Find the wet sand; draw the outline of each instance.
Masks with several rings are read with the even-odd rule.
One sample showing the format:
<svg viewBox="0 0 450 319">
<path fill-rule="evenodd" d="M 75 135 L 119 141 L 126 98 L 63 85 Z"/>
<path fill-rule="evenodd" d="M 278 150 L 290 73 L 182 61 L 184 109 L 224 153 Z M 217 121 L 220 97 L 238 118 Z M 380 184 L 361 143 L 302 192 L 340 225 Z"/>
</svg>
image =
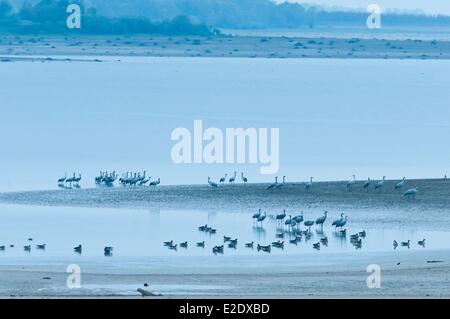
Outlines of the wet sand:
<svg viewBox="0 0 450 319">
<path fill-rule="evenodd" d="M 102 296 L 107 297 L 119 296 L 140 297 L 136 290 L 142 288 L 161 295 L 165 298 L 181 297 L 194 298 L 233 297 L 254 298 L 275 297 L 294 298 L 312 298 L 323 297 L 327 298 L 404 297 L 433 297 L 446 298 L 450 297 L 450 251 L 412 253 L 408 252 L 400 252 L 395 255 L 367 255 L 356 260 L 351 255 L 328 258 L 329 264 L 310 267 L 292 267 L 283 264 L 275 265 L 270 270 L 257 267 L 233 270 L 233 262 L 225 262 L 222 267 L 202 273 L 190 267 L 176 273 L 170 270 L 164 271 L 153 271 L 150 267 L 147 272 L 136 274 L 130 273 L 126 274 L 118 273 L 111 267 L 98 272 L 84 272 L 81 277 L 82 287 L 78 289 L 68 289 L 65 285 L 68 274 L 63 271 L 64 267 L 60 267 L 60 271 L 50 270 L 42 270 L 42 266 L 0 266 L 0 296 L 7 298 L 28 296 L 43 297 L 81 296 L 88 297 Z M 373 262 L 381 266 L 381 289 L 368 289 L 366 282 L 368 275 L 365 268 Z M 149 287 L 144 287 L 144 283 L 148 283 Z M 315 257 L 320 262 L 320 255 Z"/>
<path fill-rule="evenodd" d="M 100 61 L 102 56 L 135 56 L 162 57 L 236 57 L 259 58 L 309 58 L 408 59 L 450 59 L 450 42 L 433 40 L 429 41 L 409 39 L 405 40 L 361 39 L 286 37 L 245 36 L 213 36 L 209 37 L 187 36 L 146 36 L 142 35 L 128 36 L 65 36 L 1 35 L 0 40 L 0 62 L 9 62 L 26 59 L 43 61 L 51 56 L 54 60 L 58 60 L 58 56 L 97 56 Z M 29 58 L 29 56 L 42 56 L 39 58 Z"/>
<path fill-rule="evenodd" d="M 188 209 L 251 213 L 261 208 L 270 214 L 285 209 L 289 211 L 314 210 L 320 212 L 324 210 L 339 211 L 358 211 L 357 215 L 352 217 L 368 224 L 372 222 L 399 225 L 410 224 L 415 226 L 420 225 L 421 229 L 440 229 L 447 230 L 450 225 L 450 214 L 448 214 L 450 205 L 450 180 L 438 179 L 425 179 L 421 180 L 408 180 L 403 190 L 395 190 L 394 186 L 399 180 L 387 180 L 383 189 L 379 191 L 374 189 L 375 180 L 367 191 L 362 188 L 364 181 L 359 181 L 351 191 L 346 188 L 346 182 L 316 182 L 310 191 L 305 190 L 305 183 L 287 183 L 279 189 L 273 190 L 266 189 L 269 184 L 251 184 L 221 185 L 217 190 L 206 185 L 160 186 L 154 190 L 147 187 L 126 187 L 36 191 L 9 193 L 0 193 L 0 203 L 52 206 L 130 208 L 184 210 Z M 418 187 L 419 192 L 415 199 L 409 199 L 402 195 L 407 188 Z"/>
</svg>

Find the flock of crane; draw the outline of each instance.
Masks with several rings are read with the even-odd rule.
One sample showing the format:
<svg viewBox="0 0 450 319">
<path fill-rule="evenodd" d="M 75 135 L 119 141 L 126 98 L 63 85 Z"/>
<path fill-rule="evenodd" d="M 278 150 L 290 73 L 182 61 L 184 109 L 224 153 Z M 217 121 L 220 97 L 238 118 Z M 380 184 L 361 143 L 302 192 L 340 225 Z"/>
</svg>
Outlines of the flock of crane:
<svg viewBox="0 0 450 319">
<path fill-rule="evenodd" d="M 267 190 L 271 190 L 278 189 L 282 188 L 286 183 L 286 176 L 283 176 L 281 182 L 278 181 L 278 176 L 276 176 L 274 182 L 268 185 Z M 351 191 L 357 187 L 359 183 L 356 179 L 355 175 L 353 175 L 352 179 L 347 182 L 346 186 L 348 191 Z M 208 183 L 211 187 L 216 188 L 221 184 L 227 183 L 227 173 L 225 176 L 220 179 L 219 184 L 213 181 L 209 176 L 208 179 Z M 405 197 L 409 197 L 414 198 L 418 192 L 418 188 L 411 188 L 406 190 L 403 194 Z M 374 189 L 380 191 L 385 187 L 386 177 L 384 175 L 382 179 L 374 184 Z M 406 179 L 404 176 L 403 179 L 397 182 L 394 187 L 395 190 L 400 191 L 406 184 Z M 364 189 L 369 191 L 372 181 L 369 177 L 364 183 L 359 185 Z M 304 184 L 305 190 L 310 191 L 313 187 L 313 177 L 311 177 L 309 181 Z M 233 176 L 229 178 L 228 183 L 234 184 L 236 180 L 236 170 Z M 247 177 L 245 177 L 243 171 L 241 174 L 241 179 L 245 185 L 248 181 Z"/>
<path fill-rule="evenodd" d="M 160 177 L 156 180 L 152 181 L 151 176 L 147 178 L 145 170 L 143 173 L 139 172 L 129 172 L 122 174 L 122 178 L 118 178 L 118 174 L 114 171 L 110 173 L 106 171 L 101 171 L 98 176 L 94 178 L 96 185 L 110 187 L 114 187 L 114 182 L 118 179 L 119 181 L 122 186 L 148 186 L 152 188 L 156 188 L 160 183 Z M 77 178 L 75 173 L 73 173 L 73 177 L 67 178 L 67 173 L 65 176 L 58 179 L 58 186 L 65 188 L 80 188 L 79 183 L 81 179 L 81 174 L 79 174 Z"/>
</svg>

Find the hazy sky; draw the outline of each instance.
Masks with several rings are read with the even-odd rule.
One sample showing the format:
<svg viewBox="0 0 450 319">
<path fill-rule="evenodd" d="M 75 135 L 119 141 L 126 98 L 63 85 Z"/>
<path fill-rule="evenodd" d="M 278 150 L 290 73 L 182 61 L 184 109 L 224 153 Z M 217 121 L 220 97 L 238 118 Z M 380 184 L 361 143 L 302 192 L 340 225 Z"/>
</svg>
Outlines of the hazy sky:
<svg viewBox="0 0 450 319">
<path fill-rule="evenodd" d="M 426 0 L 428 1 L 420 0 L 288 0 L 291 2 L 310 3 L 319 4 L 327 6 L 339 6 L 353 8 L 366 8 L 370 4 L 377 3 L 384 9 L 391 9 L 391 8 L 407 10 L 420 10 L 430 14 L 443 14 L 450 15 L 450 1 L 446 0 Z M 282 2 L 287 0 L 275 0 L 278 2 Z"/>
</svg>

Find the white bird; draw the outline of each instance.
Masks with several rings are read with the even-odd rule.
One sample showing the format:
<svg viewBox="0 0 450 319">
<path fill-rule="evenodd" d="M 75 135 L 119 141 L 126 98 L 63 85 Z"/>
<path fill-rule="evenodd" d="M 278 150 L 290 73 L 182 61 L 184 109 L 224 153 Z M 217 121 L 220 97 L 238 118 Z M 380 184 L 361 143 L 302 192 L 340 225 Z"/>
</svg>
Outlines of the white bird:
<svg viewBox="0 0 450 319">
<path fill-rule="evenodd" d="M 210 177 L 208 177 L 208 184 L 212 187 L 218 187 L 218 186 L 215 182 L 211 181 Z"/>
<path fill-rule="evenodd" d="M 305 189 L 309 191 L 311 189 L 313 182 L 313 177 L 311 177 L 310 180 L 310 182 L 306 183 L 305 188 Z"/>
<path fill-rule="evenodd" d="M 234 183 L 236 178 L 236 171 L 234 171 L 234 176 L 229 179 L 229 183 Z"/>
<path fill-rule="evenodd" d="M 267 188 L 268 190 L 271 189 L 276 188 L 278 184 L 278 176 L 276 176 L 275 179 L 274 183 L 270 184 Z"/>
<path fill-rule="evenodd" d="M 404 194 L 405 197 L 415 198 L 417 193 L 418 193 L 418 189 L 414 188 L 410 189 L 408 189 Z"/>
<path fill-rule="evenodd" d="M 349 189 L 350 190 L 356 183 L 355 175 L 353 173 L 353 176 L 351 180 L 347 182 L 347 189 Z"/>
<path fill-rule="evenodd" d="M 245 177 L 243 172 L 241 172 L 241 178 L 244 183 L 247 183 L 248 181 L 249 180 Z"/>
<path fill-rule="evenodd" d="M 284 186 L 285 182 L 285 180 L 286 176 L 283 176 L 282 183 L 278 183 L 276 186 L 277 190 L 278 189 Z"/>
<path fill-rule="evenodd" d="M 396 191 L 397 190 L 400 189 L 404 186 L 406 182 L 405 177 L 403 177 L 402 181 L 398 182 L 395 186 Z"/>
<path fill-rule="evenodd" d="M 368 189 L 368 187 L 369 187 L 371 182 L 370 178 L 370 176 L 366 182 L 365 182 L 363 187 L 364 189 Z"/>
<path fill-rule="evenodd" d="M 381 192 L 381 188 L 384 186 L 385 182 L 385 178 L 387 177 L 383 176 L 383 179 L 380 181 L 375 185 L 375 189 L 379 189 Z"/>
<path fill-rule="evenodd" d="M 220 178 L 219 182 L 222 183 L 224 183 L 226 181 L 227 175 L 226 173 L 225 176 L 221 178 Z"/>
</svg>

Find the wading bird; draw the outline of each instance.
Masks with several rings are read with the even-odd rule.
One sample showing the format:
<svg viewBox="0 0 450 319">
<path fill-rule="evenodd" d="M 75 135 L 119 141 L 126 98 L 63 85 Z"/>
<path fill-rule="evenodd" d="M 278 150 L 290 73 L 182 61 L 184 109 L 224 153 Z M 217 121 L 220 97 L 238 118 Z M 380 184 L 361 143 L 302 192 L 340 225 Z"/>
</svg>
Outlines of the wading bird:
<svg viewBox="0 0 450 319">
<path fill-rule="evenodd" d="M 211 181 L 210 177 L 208 177 L 208 184 L 212 187 L 218 187 L 218 186 L 215 182 Z"/>
<path fill-rule="evenodd" d="M 326 220 L 328 212 L 326 211 L 325 211 L 323 216 L 320 217 L 316 219 L 316 223 L 315 221 L 316 224 L 321 226 L 321 230 L 323 227 L 323 225 Z"/>
<path fill-rule="evenodd" d="M 281 183 L 278 183 L 275 187 L 278 189 L 283 187 L 285 183 L 285 180 L 286 176 L 283 176 L 282 181 Z"/>
<path fill-rule="evenodd" d="M 408 189 L 404 194 L 405 197 L 410 198 L 415 198 L 417 193 L 418 193 L 418 189 L 414 188 L 410 189 Z"/>
<path fill-rule="evenodd" d="M 275 181 L 267 187 L 268 190 L 276 188 L 278 184 L 278 176 L 276 176 L 275 179 Z"/>
<path fill-rule="evenodd" d="M 383 179 L 380 181 L 375 185 L 375 189 L 378 189 L 380 192 L 385 183 L 385 178 L 387 177 L 383 176 Z"/>
<path fill-rule="evenodd" d="M 313 177 L 311 177 L 310 180 L 310 182 L 306 183 L 305 188 L 308 192 L 311 188 L 313 183 Z"/>
<path fill-rule="evenodd" d="M 403 177 L 402 181 L 398 182 L 395 186 L 395 190 L 399 190 L 405 185 L 406 181 L 405 179 L 407 178 Z"/>
<path fill-rule="evenodd" d="M 351 180 L 347 182 L 347 189 L 350 190 L 353 188 L 353 185 L 354 187 L 356 183 L 356 179 L 354 173 L 353 176 Z"/>
<path fill-rule="evenodd" d="M 221 178 L 220 177 L 219 183 L 221 183 L 221 184 L 225 182 L 227 177 L 227 174 L 225 174 L 225 176 Z"/>
<path fill-rule="evenodd" d="M 370 177 L 369 177 L 367 181 L 364 183 L 363 187 L 364 189 L 368 189 L 370 185 L 371 182 Z"/>
<path fill-rule="evenodd" d="M 229 183 L 234 183 L 235 181 L 237 172 L 235 170 L 234 172 L 234 176 L 229 179 Z"/>
<path fill-rule="evenodd" d="M 260 215 L 257 219 L 257 222 L 260 222 L 262 228 L 262 224 L 264 220 L 265 220 L 267 215 L 266 216 L 266 212 L 264 212 L 264 215 Z"/>
<path fill-rule="evenodd" d="M 249 180 L 245 177 L 243 172 L 241 172 L 241 177 L 242 181 L 246 184 L 248 181 Z"/>
</svg>

